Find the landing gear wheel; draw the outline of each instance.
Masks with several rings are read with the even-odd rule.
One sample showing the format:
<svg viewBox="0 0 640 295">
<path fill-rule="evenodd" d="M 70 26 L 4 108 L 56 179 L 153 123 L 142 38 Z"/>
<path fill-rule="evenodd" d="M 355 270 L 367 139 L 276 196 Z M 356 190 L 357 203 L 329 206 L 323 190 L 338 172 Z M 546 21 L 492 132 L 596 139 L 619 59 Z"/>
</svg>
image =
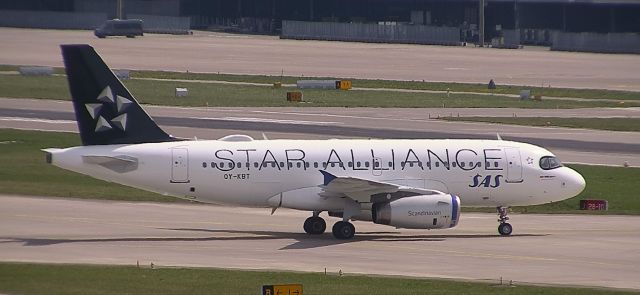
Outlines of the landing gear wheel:
<svg viewBox="0 0 640 295">
<path fill-rule="evenodd" d="M 509 209 L 510 208 L 501 206 L 496 208 L 499 215 L 498 223 L 499 221 L 500 223 L 498 229 L 499 234 L 505 236 L 511 235 L 511 234 L 513 230 L 512 226 L 507 222 L 509 220 L 508 213 Z"/>
<path fill-rule="evenodd" d="M 303 227 L 306 233 L 315 235 L 324 233 L 326 229 L 326 223 L 323 218 L 317 216 L 313 216 L 306 219 Z"/>
<path fill-rule="evenodd" d="M 512 231 L 513 230 L 511 225 L 508 223 L 501 223 L 498 228 L 498 231 L 501 235 L 506 236 L 511 235 Z"/>
<path fill-rule="evenodd" d="M 340 239 L 350 239 L 354 237 L 355 233 L 355 227 L 350 223 L 346 221 L 340 221 L 335 223 L 332 229 L 332 232 L 335 238 Z"/>
</svg>

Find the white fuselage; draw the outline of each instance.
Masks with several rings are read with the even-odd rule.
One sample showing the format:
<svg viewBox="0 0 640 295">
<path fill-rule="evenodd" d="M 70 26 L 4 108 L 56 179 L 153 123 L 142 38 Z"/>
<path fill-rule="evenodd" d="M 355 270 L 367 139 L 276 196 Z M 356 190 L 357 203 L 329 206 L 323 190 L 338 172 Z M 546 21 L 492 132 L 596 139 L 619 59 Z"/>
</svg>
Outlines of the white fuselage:
<svg viewBox="0 0 640 295">
<path fill-rule="evenodd" d="M 82 146 L 49 151 L 52 155 L 54 165 L 94 177 L 164 194 L 196 200 L 200 202 L 260 207 L 283 207 L 318 211 L 343 209 L 343 200 L 329 199 L 320 195 L 319 186 L 323 184 L 321 169 L 340 177 L 353 177 L 439 191 L 460 196 L 462 206 L 512 206 L 541 204 L 561 200 L 575 196 L 584 188 L 584 180 L 578 173 L 567 167 L 545 170 L 541 169 L 539 162 L 542 156 L 553 156 L 548 150 L 529 144 L 498 140 L 244 140 L 185 141 L 123 145 Z M 136 161 L 129 167 L 126 161 Z"/>
</svg>

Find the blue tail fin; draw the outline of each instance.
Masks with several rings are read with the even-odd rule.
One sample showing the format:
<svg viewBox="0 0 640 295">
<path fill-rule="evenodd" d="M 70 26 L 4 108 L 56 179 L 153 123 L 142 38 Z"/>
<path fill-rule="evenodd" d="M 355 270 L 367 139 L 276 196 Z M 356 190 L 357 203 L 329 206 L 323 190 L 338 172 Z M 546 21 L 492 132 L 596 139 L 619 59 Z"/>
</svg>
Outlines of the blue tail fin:
<svg viewBox="0 0 640 295">
<path fill-rule="evenodd" d="M 108 67 L 91 46 L 87 45 L 61 45 L 65 67 L 77 121 L 83 145 L 129 144 L 172 141 L 176 139 L 164 132 L 141 107 L 136 100 Z"/>
</svg>

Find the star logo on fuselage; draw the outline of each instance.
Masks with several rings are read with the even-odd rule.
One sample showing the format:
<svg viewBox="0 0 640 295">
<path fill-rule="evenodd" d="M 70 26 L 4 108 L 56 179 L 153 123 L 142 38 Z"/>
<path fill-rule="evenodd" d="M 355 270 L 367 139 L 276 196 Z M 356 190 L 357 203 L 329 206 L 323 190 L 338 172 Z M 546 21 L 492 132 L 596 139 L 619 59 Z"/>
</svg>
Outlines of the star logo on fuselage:
<svg viewBox="0 0 640 295">
<path fill-rule="evenodd" d="M 527 164 L 532 165 L 533 165 L 533 161 L 534 159 L 530 157 L 528 157 L 526 158 Z"/>
<path fill-rule="evenodd" d="M 97 103 L 89 103 L 85 104 L 86 109 L 89 114 L 96 122 L 95 132 L 102 132 L 114 129 L 114 127 L 122 131 L 126 131 L 127 125 L 127 113 L 125 112 L 132 103 L 132 101 L 122 96 L 115 94 L 109 86 L 106 86 L 96 98 Z M 106 107 L 110 107 L 116 110 L 116 114 L 109 119 L 102 115 L 103 111 Z"/>
</svg>

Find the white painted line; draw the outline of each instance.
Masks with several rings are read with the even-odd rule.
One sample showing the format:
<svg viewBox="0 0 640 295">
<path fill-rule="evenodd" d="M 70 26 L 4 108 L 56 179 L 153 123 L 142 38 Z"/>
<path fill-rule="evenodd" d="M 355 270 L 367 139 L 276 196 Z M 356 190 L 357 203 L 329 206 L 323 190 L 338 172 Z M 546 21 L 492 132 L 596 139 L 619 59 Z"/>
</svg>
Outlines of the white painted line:
<svg viewBox="0 0 640 295">
<path fill-rule="evenodd" d="M 333 122 L 311 121 L 290 120 L 276 119 L 259 118 L 243 117 L 224 117 L 220 118 L 198 117 L 190 117 L 193 119 L 222 120 L 229 121 L 254 122 L 269 123 L 289 124 L 306 125 L 338 125 L 343 123 L 341 122 Z"/>
<path fill-rule="evenodd" d="M 0 117 L 0 121 L 6 121 L 27 122 L 35 122 L 39 123 L 58 124 L 69 124 L 76 123 L 76 121 L 68 120 L 59 120 L 39 119 L 28 118 L 16 117 Z"/>
</svg>

